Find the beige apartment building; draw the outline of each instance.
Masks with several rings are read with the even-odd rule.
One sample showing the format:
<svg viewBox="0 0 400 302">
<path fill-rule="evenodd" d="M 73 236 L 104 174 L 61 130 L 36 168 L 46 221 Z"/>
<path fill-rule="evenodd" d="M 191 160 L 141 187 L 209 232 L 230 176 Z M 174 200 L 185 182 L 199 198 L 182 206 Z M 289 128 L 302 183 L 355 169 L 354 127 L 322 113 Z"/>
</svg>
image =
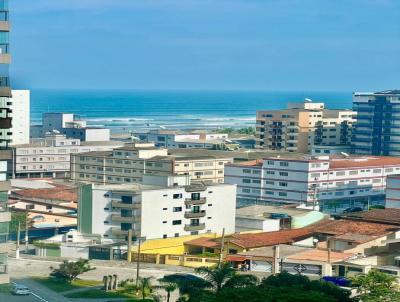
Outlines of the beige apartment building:
<svg viewBox="0 0 400 302">
<path fill-rule="evenodd" d="M 71 177 L 74 181 L 115 184 L 126 183 L 141 183 L 144 174 L 151 175 L 189 175 L 192 182 L 195 181 L 202 181 L 206 183 L 224 183 L 224 164 L 233 162 L 233 157 L 208 155 L 200 156 L 199 155 L 191 156 L 190 154 L 168 155 L 168 149 L 162 149 L 149 145 L 141 144 L 139 145 L 129 145 L 109 151 L 101 152 L 89 152 L 71 155 Z"/>
<path fill-rule="evenodd" d="M 284 151 L 307 153 L 311 151 L 311 147 L 315 145 L 350 145 L 351 131 L 356 112 L 349 110 L 326 109 L 324 103 L 313 103 L 307 99 L 301 103 L 288 103 L 288 109 L 261 111 L 257 111 L 256 124 L 256 148 Z"/>
</svg>

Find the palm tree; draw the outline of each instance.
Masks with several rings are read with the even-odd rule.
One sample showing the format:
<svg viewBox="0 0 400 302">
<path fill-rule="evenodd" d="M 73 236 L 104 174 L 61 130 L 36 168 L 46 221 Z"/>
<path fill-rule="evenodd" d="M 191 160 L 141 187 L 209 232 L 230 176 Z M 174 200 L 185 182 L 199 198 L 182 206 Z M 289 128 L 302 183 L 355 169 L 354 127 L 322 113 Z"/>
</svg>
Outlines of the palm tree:
<svg viewBox="0 0 400 302">
<path fill-rule="evenodd" d="M 203 275 L 208 282 L 210 287 L 214 289 L 217 292 L 221 291 L 224 288 L 235 288 L 248 286 L 252 285 L 256 285 L 258 282 L 258 278 L 252 275 L 238 274 L 235 269 L 231 267 L 229 263 L 224 263 L 219 267 L 215 267 L 211 268 L 207 267 L 201 267 L 196 269 L 196 272 Z"/>
<path fill-rule="evenodd" d="M 168 283 L 164 285 L 164 288 L 167 293 L 167 302 L 170 302 L 170 298 L 171 292 L 175 291 L 177 287 L 177 284 L 173 283 Z"/>
<path fill-rule="evenodd" d="M 151 277 L 146 277 L 148 278 L 140 278 L 139 281 L 139 286 L 138 286 L 141 292 L 142 298 L 143 302 L 144 301 L 147 295 L 151 293 L 152 293 L 153 287 L 151 283 Z"/>
</svg>

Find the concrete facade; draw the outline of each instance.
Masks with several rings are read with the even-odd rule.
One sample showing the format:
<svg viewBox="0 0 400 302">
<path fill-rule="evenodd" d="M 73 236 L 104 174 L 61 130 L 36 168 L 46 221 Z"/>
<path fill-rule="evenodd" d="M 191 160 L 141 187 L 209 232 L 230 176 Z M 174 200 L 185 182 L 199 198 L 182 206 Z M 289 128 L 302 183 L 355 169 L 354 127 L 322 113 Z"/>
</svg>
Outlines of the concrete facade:
<svg viewBox="0 0 400 302">
<path fill-rule="evenodd" d="M 218 184 L 206 185 L 202 184 L 190 185 L 188 176 L 146 176 L 143 184 L 119 185 L 100 185 L 90 184 L 81 186 L 78 207 L 78 229 L 81 233 L 98 234 L 105 238 L 116 239 L 126 238 L 129 229 L 133 230 L 133 234 L 148 239 L 177 237 L 187 235 L 194 235 L 202 233 L 214 233 L 221 234 L 224 227 L 226 233 L 233 233 L 235 229 L 235 207 L 236 185 Z"/>
<path fill-rule="evenodd" d="M 95 152 L 73 155 L 71 161 L 71 178 L 76 181 L 85 181 L 101 183 L 128 183 L 141 182 L 144 174 L 165 175 L 175 174 L 180 175 L 189 175 L 192 181 L 202 181 L 210 183 L 224 183 L 224 164 L 233 162 L 233 159 L 226 156 L 190 156 L 189 152 L 187 156 L 168 155 L 167 149 L 162 149 L 149 146 L 137 145 L 127 145 L 109 152 Z"/>
<path fill-rule="evenodd" d="M 11 131 L 12 132 L 10 145 L 24 144 L 28 144 L 30 139 L 30 90 L 12 90 L 12 96 L 11 100 L 12 104 L 11 106 L 13 121 Z"/>
<path fill-rule="evenodd" d="M 112 141 L 90 142 L 82 142 L 78 139 L 70 139 L 60 134 L 54 133 L 46 135 L 44 139 L 33 139 L 31 144 L 17 145 L 13 146 L 13 164 L 11 172 L 14 178 L 41 178 L 45 177 L 60 178 L 68 177 L 70 173 L 70 158 L 71 154 L 84 152 L 112 150 L 113 148 L 122 147 L 123 143 Z"/>
<path fill-rule="evenodd" d="M 238 203 L 250 204 L 259 203 L 275 204 L 290 203 L 297 203 L 318 207 L 324 212 L 333 213 L 340 212 L 347 208 L 356 206 L 364 208 L 369 205 L 378 204 L 383 205 L 385 200 L 386 176 L 399 173 L 400 169 L 400 159 L 393 157 L 344 157 L 340 158 L 320 157 L 305 157 L 296 159 L 275 157 L 262 160 L 238 164 L 227 164 L 225 170 L 225 179 L 226 183 L 238 184 Z"/>
<path fill-rule="evenodd" d="M 293 103 L 288 105 L 288 109 L 263 111 L 257 111 L 256 122 L 256 148 L 294 152 L 307 153 L 311 151 L 311 146 L 316 145 L 337 145 L 350 144 L 351 130 L 354 119 L 355 112 L 350 110 L 333 110 L 325 109 L 324 103 L 312 103 L 309 99 L 302 103 Z"/>
</svg>

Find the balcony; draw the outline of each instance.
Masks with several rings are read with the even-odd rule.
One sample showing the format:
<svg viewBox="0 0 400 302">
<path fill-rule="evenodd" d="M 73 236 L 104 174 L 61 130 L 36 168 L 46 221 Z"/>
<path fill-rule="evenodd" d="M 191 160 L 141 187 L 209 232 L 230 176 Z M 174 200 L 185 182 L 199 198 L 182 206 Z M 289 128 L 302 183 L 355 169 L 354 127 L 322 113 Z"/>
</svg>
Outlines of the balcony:
<svg viewBox="0 0 400 302">
<path fill-rule="evenodd" d="M 206 212 L 203 210 L 199 212 L 186 212 L 184 213 L 184 217 L 189 219 L 192 218 L 199 218 L 204 217 L 206 216 Z"/>
<path fill-rule="evenodd" d="M 130 223 L 136 222 L 138 219 L 138 217 L 136 216 L 124 217 L 119 214 L 112 214 L 111 217 L 111 221 L 115 222 Z"/>
<path fill-rule="evenodd" d="M 195 231 L 204 230 L 205 228 L 205 223 L 201 223 L 197 225 L 194 225 L 188 224 L 184 226 L 184 230 L 187 231 Z"/>
<path fill-rule="evenodd" d="M 138 203 L 129 204 L 120 202 L 121 201 L 112 201 L 111 203 L 111 207 L 114 208 L 132 209 L 138 209 L 140 208 L 140 204 Z"/>
<path fill-rule="evenodd" d="M 206 203 L 206 198 L 201 198 L 197 200 L 194 200 L 190 198 L 186 198 L 188 199 L 185 199 L 185 205 L 202 205 Z"/>
</svg>

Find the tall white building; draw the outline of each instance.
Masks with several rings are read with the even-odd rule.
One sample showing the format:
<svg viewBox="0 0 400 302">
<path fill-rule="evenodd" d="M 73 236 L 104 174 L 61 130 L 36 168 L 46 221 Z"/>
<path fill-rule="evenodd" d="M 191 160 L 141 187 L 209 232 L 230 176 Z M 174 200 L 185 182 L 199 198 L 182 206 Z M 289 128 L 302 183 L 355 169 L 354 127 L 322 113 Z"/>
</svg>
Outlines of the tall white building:
<svg viewBox="0 0 400 302">
<path fill-rule="evenodd" d="M 29 144 L 30 136 L 30 90 L 12 90 L 11 107 L 12 113 L 11 113 L 13 120 L 11 130 L 11 139 L 10 146 L 21 144 Z"/>
<path fill-rule="evenodd" d="M 115 185 L 103 185 L 89 184 L 81 186 L 79 192 L 78 217 L 78 230 L 85 234 L 98 234 L 104 238 L 117 239 L 125 239 L 130 229 L 134 235 L 150 239 L 176 237 L 193 234 L 212 233 L 221 234 L 224 227 L 226 234 L 234 233 L 235 229 L 236 186 L 227 184 L 190 184 L 189 176 L 162 176 L 148 175 L 143 177 L 143 184 Z"/>
<path fill-rule="evenodd" d="M 386 176 L 400 173 L 400 158 L 371 156 L 361 157 L 334 157 L 323 156 L 317 157 L 280 158 L 275 157 L 237 164 L 225 164 L 225 183 L 238 184 L 237 197 L 239 204 L 270 203 L 304 203 L 311 206 L 319 206 L 321 211 L 333 213 L 342 211 L 347 208 L 356 207 L 367 208 L 368 205 L 378 204 L 383 205 L 385 201 Z"/>
</svg>

